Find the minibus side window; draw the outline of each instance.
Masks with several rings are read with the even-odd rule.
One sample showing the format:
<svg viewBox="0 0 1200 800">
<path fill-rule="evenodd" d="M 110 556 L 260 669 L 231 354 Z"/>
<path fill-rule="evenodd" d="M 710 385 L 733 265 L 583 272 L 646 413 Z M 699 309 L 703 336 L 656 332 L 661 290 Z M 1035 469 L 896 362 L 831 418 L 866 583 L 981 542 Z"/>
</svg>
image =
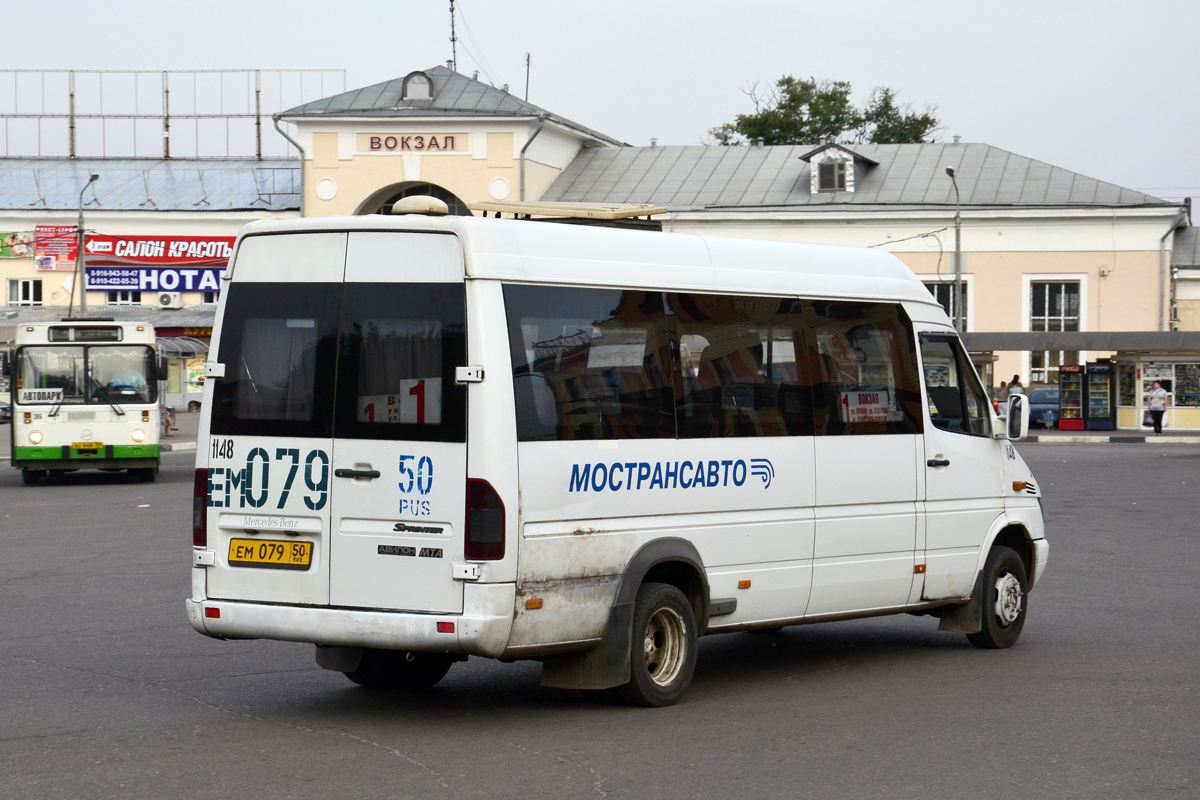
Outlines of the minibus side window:
<svg viewBox="0 0 1200 800">
<path fill-rule="evenodd" d="M 465 291 L 462 283 L 353 283 L 345 285 L 342 304 L 335 430 L 337 438 L 464 442 L 466 433 L 466 388 L 454 384 L 455 368 L 466 365 L 465 324 Z"/>
<path fill-rule="evenodd" d="M 817 435 L 915 434 L 923 431 L 919 371 L 911 323 L 902 308 L 895 304 L 839 301 L 804 301 L 805 317 L 812 346 L 810 357 L 814 359 L 814 421 Z"/>
<path fill-rule="evenodd" d="M 681 381 L 676 409 L 679 438 L 787 436 L 812 434 L 812 397 L 802 318 L 797 300 L 775 298 L 682 294 L 668 294 L 668 304 L 675 317 Z"/>
<path fill-rule="evenodd" d="M 341 284 L 299 283 L 234 283 L 228 290 L 218 358 L 226 367 L 226 377 L 215 383 L 211 433 L 227 435 L 248 434 L 268 436 L 331 437 L 335 348 Z"/>
<path fill-rule="evenodd" d="M 675 438 L 674 391 L 671 370 L 671 335 L 661 293 L 588 288 L 505 285 L 504 290 L 513 367 L 519 441 Z"/>
<path fill-rule="evenodd" d="M 956 337 L 950 335 L 922 334 L 921 349 L 931 422 L 936 427 L 953 432 L 987 437 L 991 437 L 991 418 L 987 396 L 978 381 Z"/>
</svg>

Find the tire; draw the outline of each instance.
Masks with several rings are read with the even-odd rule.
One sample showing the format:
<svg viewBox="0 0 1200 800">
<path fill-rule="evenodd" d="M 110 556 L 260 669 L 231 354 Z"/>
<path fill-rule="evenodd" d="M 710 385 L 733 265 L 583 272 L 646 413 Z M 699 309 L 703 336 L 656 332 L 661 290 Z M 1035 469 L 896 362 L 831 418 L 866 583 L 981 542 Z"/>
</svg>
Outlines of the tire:
<svg viewBox="0 0 1200 800">
<path fill-rule="evenodd" d="M 982 573 L 983 599 L 982 620 L 983 626 L 980 632 L 966 635 L 970 642 L 978 648 L 997 649 L 1012 647 L 1020 637 L 1028 610 L 1028 584 L 1026 571 L 1023 562 L 1014 550 L 1003 546 L 995 546 L 989 553 Z"/>
<path fill-rule="evenodd" d="M 157 467 L 153 468 L 143 468 L 130 470 L 131 473 L 134 473 L 140 482 L 150 483 L 155 481 L 159 471 Z"/>
<path fill-rule="evenodd" d="M 42 476 L 42 472 L 26 469 L 22 470 L 22 479 L 24 485 L 38 485 Z"/>
<path fill-rule="evenodd" d="M 349 680 L 363 686 L 373 688 L 419 690 L 433 687 L 447 674 L 453 662 L 451 656 L 405 651 L 365 650 L 356 670 L 344 673 Z"/>
<path fill-rule="evenodd" d="M 631 648 L 631 681 L 618 689 L 619 696 L 628 704 L 655 707 L 668 706 L 678 701 L 691 682 L 697 658 L 697 627 L 693 610 L 686 597 L 674 586 L 658 583 L 645 583 L 639 589 L 634 605 Z"/>
</svg>

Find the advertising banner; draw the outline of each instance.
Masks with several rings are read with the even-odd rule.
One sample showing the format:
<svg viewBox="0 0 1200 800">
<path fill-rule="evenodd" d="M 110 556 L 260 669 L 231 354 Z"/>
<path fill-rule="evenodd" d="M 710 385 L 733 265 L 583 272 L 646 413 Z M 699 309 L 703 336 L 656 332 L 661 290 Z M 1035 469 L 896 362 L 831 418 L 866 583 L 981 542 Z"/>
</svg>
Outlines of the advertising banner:
<svg viewBox="0 0 1200 800">
<path fill-rule="evenodd" d="M 77 251 L 77 235 L 75 226 L 37 226 L 35 240 L 35 265 L 38 270 L 74 270 Z"/>
<path fill-rule="evenodd" d="M 185 360 L 186 388 L 186 393 L 194 394 L 203 392 L 204 384 L 204 367 L 207 360 L 203 357 L 189 358 Z"/>
<path fill-rule="evenodd" d="M 235 236 L 169 236 L 118 236 L 102 234 L 87 235 L 85 250 L 88 264 L 120 266 L 137 265 L 177 265 L 208 267 L 225 267 L 231 255 Z"/>
<path fill-rule="evenodd" d="M 86 286 L 88 290 L 107 291 L 122 290 L 184 292 L 220 292 L 220 278 L 225 268 L 199 268 L 152 266 L 90 266 L 90 259 L 86 270 Z"/>
<path fill-rule="evenodd" d="M 85 245 L 86 265 L 86 287 L 90 290 L 116 290 L 190 292 L 216 292 L 220 290 L 219 280 L 231 257 L 235 236 L 122 236 L 95 234 L 87 237 Z"/>
<path fill-rule="evenodd" d="M 35 234 L 31 232 L 6 232 L 0 234 L 0 258 L 25 258 L 34 256 L 35 246 Z"/>
</svg>

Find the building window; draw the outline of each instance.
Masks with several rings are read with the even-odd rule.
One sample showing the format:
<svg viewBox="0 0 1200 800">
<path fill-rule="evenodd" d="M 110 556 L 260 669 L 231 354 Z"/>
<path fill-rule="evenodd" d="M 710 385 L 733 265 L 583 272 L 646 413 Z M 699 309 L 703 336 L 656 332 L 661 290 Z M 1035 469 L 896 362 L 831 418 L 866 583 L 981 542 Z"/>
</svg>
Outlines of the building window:
<svg viewBox="0 0 1200 800">
<path fill-rule="evenodd" d="M 208 292 L 202 292 L 202 303 L 208 305 L 216 304 L 218 301 L 218 292 L 206 291 Z"/>
<path fill-rule="evenodd" d="M 141 305 L 141 291 L 109 291 L 107 294 L 107 305 Z"/>
<path fill-rule="evenodd" d="M 846 162 L 823 162 L 818 165 L 818 175 L 819 179 L 818 186 L 819 191 L 837 191 L 846 189 Z"/>
<path fill-rule="evenodd" d="M 926 282 L 924 285 L 943 308 L 952 321 L 955 319 L 956 308 L 954 302 L 953 281 L 939 281 L 937 282 Z M 970 321 L 968 317 L 969 308 L 968 297 L 968 283 L 964 280 L 961 285 L 961 297 L 963 313 L 963 325 L 965 330 L 970 330 Z"/>
<path fill-rule="evenodd" d="M 1080 331 L 1080 301 L 1081 287 L 1078 281 L 1031 282 L 1030 330 L 1036 332 Z M 1079 351 L 1036 351 L 1031 354 L 1030 383 L 1057 383 L 1060 365 L 1079 363 Z"/>
<path fill-rule="evenodd" d="M 43 304 L 42 285 L 42 280 L 37 278 L 31 279 L 8 279 L 8 304 L 19 306 L 39 306 Z"/>
</svg>

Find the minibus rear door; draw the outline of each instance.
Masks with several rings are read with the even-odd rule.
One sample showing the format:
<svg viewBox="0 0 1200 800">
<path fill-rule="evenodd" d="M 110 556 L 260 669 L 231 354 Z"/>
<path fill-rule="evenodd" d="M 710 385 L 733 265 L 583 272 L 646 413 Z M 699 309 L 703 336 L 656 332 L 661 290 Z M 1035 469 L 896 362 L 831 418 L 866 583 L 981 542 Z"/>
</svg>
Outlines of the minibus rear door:
<svg viewBox="0 0 1200 800">
<path fill-rule="evenodd" d="M 334 425 L 330 605 L 445 613 L 461 612 L 463 585 L 452 578 L 452 562 L 463 557 L 466 496 L 466 390 L 454 384 L 455 368 L 465 365 L 465 294 L 462 250 L 457 237 L 449 234 L 394 232 L 351 232 L 348 242 L 346 276 L 342 299 Z"/>
</svg>

